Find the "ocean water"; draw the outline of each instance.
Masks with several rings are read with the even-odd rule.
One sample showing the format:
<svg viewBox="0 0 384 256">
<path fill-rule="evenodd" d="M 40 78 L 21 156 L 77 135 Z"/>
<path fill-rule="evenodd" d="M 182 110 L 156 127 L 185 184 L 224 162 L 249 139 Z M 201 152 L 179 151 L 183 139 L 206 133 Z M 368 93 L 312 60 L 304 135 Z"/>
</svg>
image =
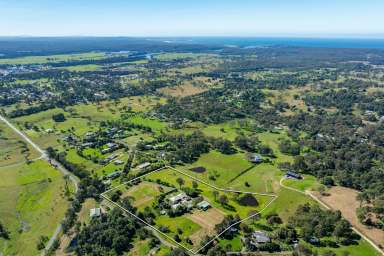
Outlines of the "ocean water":
<svg viewBox="0 0 384 256">
<path fill-rule="evenodd" d="M 384 39 L 364 38 L 313 38 L 281 37 L 193 37 L 189 38 L 169 38 L 163 39 L 163 42 L 174 43 L 190 43 L 205 44 L 238 47 L 246 48 L 255 47 L 278 46 L 288 46 L 311 47 L 343 48 L 355 48 L 384 49 Z"/>
</svg>

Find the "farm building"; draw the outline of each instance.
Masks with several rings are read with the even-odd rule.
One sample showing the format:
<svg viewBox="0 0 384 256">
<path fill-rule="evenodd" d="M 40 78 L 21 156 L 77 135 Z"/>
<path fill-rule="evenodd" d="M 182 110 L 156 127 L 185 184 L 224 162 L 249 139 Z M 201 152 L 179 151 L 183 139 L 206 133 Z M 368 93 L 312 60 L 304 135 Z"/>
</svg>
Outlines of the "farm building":
<svg viewBox="0 0 384 256">
<path fill-rule="evenodd" d="M 114 179 L 118 177 L 122 174 L 122 171 L 118 171 L 111 173 L 106 176 L 107 179 Z"/>
<path fill-rule="evenodd" d="M 116 165 L 120 165 L 124 164 L 124 161 L 120 160 L 115 160 L 114 163 Z"/>
<path fill-rule="evenodd" d="M 302 176 L 299 174 L 291 170 L 289 170 L 285 175 L 286 178 L 291 178 L 300 180 L 298 179 L 302 179 Z"/>
<path fill-rule="evenodd" d="M 113 151 L 119 147 L 118 144 L 114 143 L 107 143 L 106 146 L 107 148 L 101 150 L 101 153 L 104 154 L 108 153 Z"/>
<path fill-rule="evenodd" d="M 251 238 L 253 239 L 251 239 L 254 243 L 261 244 L 265 243 L 270 242 L 270 237 L 268 235 L 261 231 L 256 231 L 252 233 L 252 237 Z"/>
<path fill-rule="evenodd" d="M 150 166 L 152 164 L 148 162 L 145 162 L 137 166 L 138 169 L 143 169 Z"/>
<path fill-rule="evenodd" d="M 111 155 L 107 157 L 106 158 L 101 160 L 102 165 L 103 164 L 107 164 L 118 156 L 119 155 L 114 154 L 112 155 Z"/>
<path fill-rule="evenodd" d="M 99 217 L 101 214 L 101 209 L 99 208 L 93 208 L 91 209 L 90 210 L 90 216 L 91 218 L 95 217 Z"/>
<path fill-rule="evenodd" d="M 270 237 L 265 233 L 261 231 L 254 231 L 250 237 L 242 237 L 242 242 L 248 247 L 252 249 L 256 249 L 257 248 L 261 245 L 267 243 L 271 241 Z"/>
<path fill-rule="evenodd" d="M 169 198 L 170 203 L 173 205 L 177 204 L 183 201 L 187 201 L 191 198 L 184 193 L 181 193 L 177 195 Z"/>
<path fill-rule="evenodd" d="M 257 154 L 254 154 L 249 157 L 249 161 L 253 163 L 259 163 L 263 162 L 263 160 L 262 156 L 261 156 Z"/>
<path fill-rule="evenodd" d="M 174 204 L 171 206 L 172 210 L 175 210 L 180 207 L 183 206 L 188 210 L 192 210 L 193 206 L 193 203 L 190 201 L 185 200 L 179 203 L 175 204 Z"/>
<path fill-rule="evenodd" d="M 200 202 L 196 205 L 198 209 L 206 211 L 207 210 L 212 206 L 209 204 L 210 203 L 209 202 L 205 201 L 206 200 Z"/>
</svg>

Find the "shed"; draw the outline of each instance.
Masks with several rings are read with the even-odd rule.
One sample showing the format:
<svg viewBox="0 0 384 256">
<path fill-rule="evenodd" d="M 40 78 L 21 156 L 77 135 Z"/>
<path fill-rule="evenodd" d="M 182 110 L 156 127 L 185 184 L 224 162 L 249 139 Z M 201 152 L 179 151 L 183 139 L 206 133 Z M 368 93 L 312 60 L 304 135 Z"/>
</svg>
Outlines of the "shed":
<svg viewBox="0 0 384 256">
<path fill-rule="evenodd" d="M 259 163 L 263 162 L 263 160 L 262 156 L 255 154 L 253 156 L 252 154 L 249 158 L 249 161 L 253 163 Z"/>
<path fill-rule="evenodd" d="M 302 176 L 299 174 L 291 170 L 289 170 L 285 175 L 286 179 L 287 178 L 302 179 Z"/>
<path fill-rule="evenodd" d="M 211 207 L 211 205 L 209 204 L 210 203 L 209 202 L 205 201 L 206 200 L 200 202 L 196 205 L 198 209 L 203 210 L 205 211 Z"/>
<path fill-rule="evenodd" d="M 137 166 L 138 169 L 143 169 L 150 166 L 152 164 L 148 162 L 145 162 Z"/>
<path fill-rule="evenodd" d="M 90 210 L 90 216 L 91 218 L 95 217 L 99 217 L 101 214 L 101 209 L 99 208 L 93 208 L 91 209 Z"/>
</svg>

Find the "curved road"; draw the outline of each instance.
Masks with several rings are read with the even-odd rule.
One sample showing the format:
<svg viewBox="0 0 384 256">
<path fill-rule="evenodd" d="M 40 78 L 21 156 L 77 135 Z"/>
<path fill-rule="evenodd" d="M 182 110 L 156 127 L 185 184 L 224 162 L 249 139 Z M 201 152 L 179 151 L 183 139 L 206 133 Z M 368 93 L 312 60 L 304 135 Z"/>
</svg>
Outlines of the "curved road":
<svg viewBox="0 0 384 256">
<path fill-rule="evenodd" d="M 42 149 L 30 139 L 22 132 L 5 118 L 4 116 L 0 115 L 0 120 L 2 121 L 10 128 L 29 144 L 37 151 L 42 155 L 38 158 L 33 160 L 42 159 L 44 159 L 61 172 L 64 176 L 67 175 L 74 185 L 75 186 L 75 190 L 77 193 L 79 180 L 64 167 L 54 159 L 50 158 L 43 149 Z M 47 251 L 51 248 L 54 242 L 58 237 L 62 230 L 62 226 L 60 223 L 59 225 L 56 229 L 53 235 L 48 242 L 45 248 L 42 252 L 42 255 L 45 255 Z"/>
</svg>

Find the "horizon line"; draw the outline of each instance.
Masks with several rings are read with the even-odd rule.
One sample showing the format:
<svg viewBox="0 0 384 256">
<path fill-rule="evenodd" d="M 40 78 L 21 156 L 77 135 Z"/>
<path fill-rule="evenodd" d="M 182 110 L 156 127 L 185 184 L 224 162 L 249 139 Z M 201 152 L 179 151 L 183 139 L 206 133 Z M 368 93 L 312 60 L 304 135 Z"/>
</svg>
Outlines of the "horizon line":
<svg viewBox="0 0 384 256">
<path fill-rule="evenodd" d="M 247 34 L 239 35 L 199 35 L 160 35 L 122 35 L 88 35 L 84 34 L 80 35 L 0 35 L 0 38 L 292 38 L 315 39 L 384 39 L 384 33 L 357 34 L 344 34 L 273 34 L 245 35 Z"/>
</svg>

